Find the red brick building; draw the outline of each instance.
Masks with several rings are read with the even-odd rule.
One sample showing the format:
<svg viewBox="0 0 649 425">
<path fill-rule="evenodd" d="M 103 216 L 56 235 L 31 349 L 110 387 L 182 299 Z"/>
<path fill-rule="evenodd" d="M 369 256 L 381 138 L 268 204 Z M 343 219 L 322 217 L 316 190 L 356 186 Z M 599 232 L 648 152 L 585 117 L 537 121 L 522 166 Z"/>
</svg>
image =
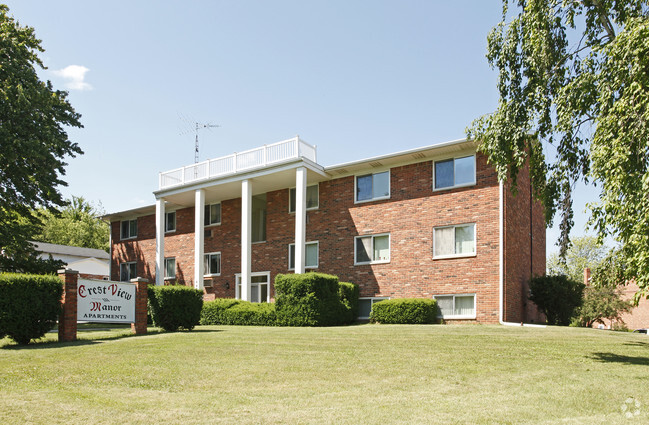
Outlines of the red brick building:
<svg viewBox="0 0 649 425">
<path fill-rule="evenodd" d="M 368 317 L 372 303 L 385 298 L 420 297 L 437 299 L 444 319 L 474 321 L 485 323 L 538 321 L 536 309 L 527 301 L 529 276 L 545 273 L 545 226 L 541 204 L 531 199 L 528 175 L 520 175 L 516 197 L 498 181 L 495 171 L 475 149 L 473 141 L 459 140 L 328 167 L 316 163 L 316 149 L 297 138 L 273 145 L 161 173 L 155 205 L 107 215 L 111 223 L 111 278 L 124 280 L 139 276 L 161 284 L 168 282 L 190 285 L 205 291 L 205 298 L 235 297 L 253 301 L 270 301 L 274 298 L 273 280 L 278 273 L 317 271 L 336 275 L 343 281 L 355 282 L 360 288 L 362 317 Z"/>
</svg>

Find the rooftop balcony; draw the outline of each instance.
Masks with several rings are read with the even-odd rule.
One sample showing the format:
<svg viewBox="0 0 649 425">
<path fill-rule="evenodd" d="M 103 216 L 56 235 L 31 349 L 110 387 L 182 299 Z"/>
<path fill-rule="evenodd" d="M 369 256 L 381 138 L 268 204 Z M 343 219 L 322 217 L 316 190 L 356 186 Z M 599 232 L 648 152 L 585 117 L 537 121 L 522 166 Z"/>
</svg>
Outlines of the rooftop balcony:
<svg viewBox="0 0 649 425">
<path fill-rule="evenodd" d="M 298 137 L 242 152 L 214 159 L 210 159 L 205 161 L 168 171 L 159 173 L 159 189 L 165 189 L 214 178 L 223 177 L 264 168 L 284 162 L 301 158 L 316 162 L 316 147 L 305 142 Z"/>
</svg>

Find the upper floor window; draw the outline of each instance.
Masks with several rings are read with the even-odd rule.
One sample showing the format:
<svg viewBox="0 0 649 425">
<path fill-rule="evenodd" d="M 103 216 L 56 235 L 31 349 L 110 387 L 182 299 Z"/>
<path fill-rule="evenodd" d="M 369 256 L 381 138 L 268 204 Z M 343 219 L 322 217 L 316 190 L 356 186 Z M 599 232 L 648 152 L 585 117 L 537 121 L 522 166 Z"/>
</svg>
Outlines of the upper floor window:
<svg viewBox="0 0 649 425">
<path fill-rule="evenodd" d="M 204 221 L 204 225 L 207 226 L 221 224 L 221 203 L 216 203 L 218 204 L 214 204 L 206 205 L 205 208 Z"/>
<path fill-rule="evenodd" d="M 388 199 L 390 196 L 390 171 L 384 171 L 386 172 L 356 176 L 356 202 L 360 202 L 383 199 Z"/>
<path fill-rule="evenodd" d="M 209 253 L 204 255 L 204 275 L 220 275 L 221 271 L 221 255 L 220 251 L 215 253 Z"/>
<path fill-rule="evenodd" d="M 319 188 L 318 184 L 307 186 L 306 191 L 306 209 L 309 210 L 317 209 L 319 206 Z M 296 210 L 296 188 L 290 188 L 289 191 L 289 213 L 294 213 Z"/>
<path fill-rule="evenodd" d="M 361 236 L 355 237 L 355 264 L 363 264 L 386 263 L 390 261 L 390 234 L 383 234 L 381 235 Z"/>
<path fill-rule="evenodd" d="M 434 189 L 444 189 L 463 186 L 474 185 L 476 182 L 475 155 L 469 156 L 434 162 Z"/>
<path fill-rule="evenodd" d="M 137 278 L 136 262 L 126 262 L 120 264 L 120 281 L 128 282 L 132 279 Z"/>
<path fill-rule="evenodd" d="M 164 261 L 164 277 L 167 278 L 175 278 L 176 276 L 176 262 L 175 258 L 165 258 Z"/>
<path fill-rule="evenodd" d="M 176 230 L 176 211 L 172 212 L 165 213 L 165 232 L 172 232 Z"/>
<path fill-rule="evenodd" d="M 307 242 L 305 245 L 305 268 L 317 268 L 319 259 L 319 246 L 318 242 Z M 295 270 L 295 244 L 289 244 L 289 270 Z"/>
<path fill-rule="evenodd" d="M 471 256 L 476 254 L 476 247 L 475 224 L 465 224 L 461 225 L 433 228 L 434 258 L 445 258 L 454 257 Z"/>
<path fill-rule="evenodd" d="M 121 239 L 128 239 L 137 237 L 137 218 L 132 220 L 127 220 L 121 221 Z"/>
</svg>

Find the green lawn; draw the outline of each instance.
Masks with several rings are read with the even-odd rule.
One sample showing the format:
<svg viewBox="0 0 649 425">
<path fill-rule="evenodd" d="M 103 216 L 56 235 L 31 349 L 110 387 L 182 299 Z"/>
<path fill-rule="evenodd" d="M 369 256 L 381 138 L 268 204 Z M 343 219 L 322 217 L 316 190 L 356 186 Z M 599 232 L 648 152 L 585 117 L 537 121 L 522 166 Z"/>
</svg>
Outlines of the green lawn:
<svg viewBox="0 0 649 425">
<path fill-rule="evenodd" d="M 470 325 L 454 326 L 359 325 L 347 327 L 321 328 L 199 327 L 192 332 L 157 333 L 136 337 L 118 337 L 129 332 L 123 329 L 80 333 L 81 338 L 103 338 L 70 343 L 42 342 L 24 348 L 13 345 L 8 339 L 0 340 L 0 423 L 96 424 L 107 423 L 329 423 L 374 423 L 613 424 L 648 423 L 649 415 L 649 336 L 574 328 L 538 328 Z M 639 414 L 629 419 L 624 415 L 623 404 Z M 56 339 L 56 334 L 48 334 L 47 339 Z"/>
</svg>

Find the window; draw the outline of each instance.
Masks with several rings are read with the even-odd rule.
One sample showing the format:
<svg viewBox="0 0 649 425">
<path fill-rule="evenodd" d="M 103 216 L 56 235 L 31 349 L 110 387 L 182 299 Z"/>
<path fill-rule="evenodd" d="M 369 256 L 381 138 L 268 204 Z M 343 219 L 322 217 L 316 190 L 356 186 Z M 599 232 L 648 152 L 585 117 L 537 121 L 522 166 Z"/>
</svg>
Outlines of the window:
<svg viewBox="0 0 649 425">
<path fill-rule="evenodd" d="M 444 189 L 463 186 L 474 185 L 476 181 L 475 172 L 475 155 L 464 157 L 456 158 L 440 161 L 436 161 L 434 165 L 434 189 Z"/>
<path fill-rule="evenodd" d="M 465 293 L 460 295 L 439 295 L 434 297 L 437 302 L 439 311 L 438 317 L 445 318 L 453 318 L 458 319 L 467 318 L 472 319 L 476 317 L 475 300 L 475 294 L 466 295 Z"/>
<path fill-rule="evenodd" d="M 221 256 L 220 251 L 216 253 L 209 253 L 204 255 L 204 275 L 220 275 L 221 271 Z"/>
<path fill-rule="evenodd" d="M 390 197 L 390 175 L 389 171 L 379 173 L 356 176 L 356 202 L 360 202 L 383 199 L 386 199 Z"/>
<path fill-rule="evenodd" d="M 205 205 L 204 224 L 205 226 L 216 225 L 221 224 L 221 203 Z"/>
<path fill-rule="evenodd" d="M 434 253 L 433 258 L 442 258 L 457 257 L 472 256 L 476 254 L 475 224 L 467 224 L 463 225 L 451 226 L 434 228 L 433 232 L 434 248 Z"/>
<path fill-rule="evenodd" d="M 175 258 L 165 258 L 164 263 L 164 277 L 167 278 L 175 278 L 176 276 L 176 263 Z"/>
<path fill-rule="evenodd" d="M 305 268 L 317 268 L 319 259 L 319 246 L 318 242 L 307 242 L 305 245 Z M 289 244 L 289 270 L 295 270 L 295 244 Z"/>
<path fill-rule="evenodd" d="M 369 319 L 372 307 L 375 303 L 380 301 L 390 299 L 387 297 L 365 297 L 359 298 L 358 307 L 359 307 L 358 312 L 358 319 Z"/>
<path fill-rule="evenodd" d="M 176 211 L 172 212 L 165 213 L 165 232 L 172 232 L 176 230 Z"/>
<path fill-rule="evenodd" d="M 250 302 L 270 302 L 270 297 L 269 286 L 270 274 L 269 272 L 259 272 L 251 274 Z M 241 299 L 241 275 L 237 274 L 235 277 L 236 285 L 236 291 L 235 296 L 237 299 Z"/>
<path fill-rule="evenodd" d="M 390 261 L 390 234 L 382 234 L 384 235 L 360 236 L 355 238 L 355 264 L 386 263 Z"/>
<path fill-rule="evenodd" d="M 315 185 L 307 186 L 306 191 L 306 209 L 309 210 L 317 209 L 319 206 L 319 188 L 318 184 Z M 296 188 L 290 188 L 289 191 L 289 213 L 294 213 L 296 209 Z"/>
<path fill-rule="evenodd" d="M 120 264 L 120 281 L 128 282 L 132 279 L 137 278 L 136 267 L 136 262 L 126 262 Z"/>
<path fill-rule="evenodd" d="M 121 239 L 128 239 L 137 237 L 137 219 L 132 219 L 134 220 L 129 220 L 121 221 Z"/>
<path fill-rule="evenodd" d="M 252 222 L 251 225 L 252 229 L 251 238 L 251 242 L 262 242 L 266 240 L 266 194 L 252 196 L 252 213 L 251 218 Z"/>
</svg>

